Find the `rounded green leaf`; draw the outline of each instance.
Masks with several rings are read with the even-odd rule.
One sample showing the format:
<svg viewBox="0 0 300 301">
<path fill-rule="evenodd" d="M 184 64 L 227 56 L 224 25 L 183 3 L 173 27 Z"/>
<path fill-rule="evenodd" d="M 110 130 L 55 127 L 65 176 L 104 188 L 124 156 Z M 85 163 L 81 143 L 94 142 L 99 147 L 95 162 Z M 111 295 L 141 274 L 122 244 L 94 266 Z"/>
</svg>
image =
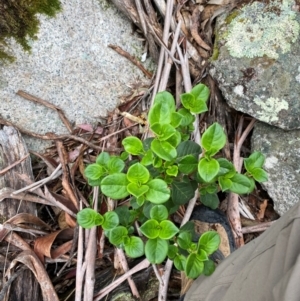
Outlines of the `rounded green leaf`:
<svg viewBox="0 0 300 301">
<path fill-rule="evenodd" d="M 265 156 L 260 152 L 253 152 L 248 158 L 244 159 L 244 165 L 247 171 L 251 173 L 252 170 L 256 168 L 261 168 L 263 165 L 265 161 Z"/>
<path fill-rule="evenodd" d="M 202 84 L 199 84 L 192 88 L 193 89 L 189 92 L 198 100 L 201 100 L 205 102 L 208 100 L 210 92 L 208 87 L 206 85 Z"/>
<path fill-rule="evenodd" d="M 88 179 L 92 180 L 96 180 L 100 178 L 106 171 L 104 167 L 98 164 L 94 163 L 87 166 L 84 172 L 84 174 Z"/>
<path fill-rule="evenodd" d="M 248 177 L 247 177 L 244 175 L 242 175 L 237 173 L 230 179 L 232 182 L 232 184 L 230 188 L 230 191 L 238 194 L 246 194 L 250 192 L 252 187 L 252 184 Z"/>
<path fill-rule="evenodd" d="M 203 233 L 199 239 L 198 245 L 199 247 L 198 252 L 199 254 L 200 250 L 203 250 L 209 255 L 215 252 L 219 247 L 221 241 L 220 236 L 216 231 L 208 231 L 204 233 Z"/>
<path fill-rule="evenodd" d="M 106 166 L 109 160 L 110 160 L 110 156 L 109 153 L 105 152 L 103 152 L 99 154 L 96 159 L 96 163 L 100 165 Z"/>
<path fill-rule="evenodd" d="M 122 226 L 118 226 L 109 231 L 109 239 L 110 243 L 117 246 L 123 243 L 124 239 L 124 238 L 128 236 L 128 232 L 127 228 L 126 228 Z"/>
<path fill-rule="evenodd" d="M 220 168 L 218 175 L 219 176 L 224 176 L 224 178 L 230 178 L 236 174 L 236 171 L 234 165 L 229 161 L 223 158 L 220 158 L 216 160 L 219 162 Z"/>
<path fill-rule="evenodd" d="M 187 258 L 183 255 L 177 255 L 174 259 L 174 264 L 177 270 L 182 271 L 186 270 L 185 269 Z"/>
<path fill-rule="evenodd" d="M 166 171 L 166 174 L 173 177 L 176 177 L 178 173 L 178 166 L 176 165 L 171 165 L 173 166 L 169 166 Z"/>
<path fill-rule="evenodd" d="M 173 112 L 171 116 L 171 125 L 175 128 L 177 128 L 181 123 L 183 116 L 179 113 L 177 112 Z"/>
<path fill-rule="evenodd" d="M 154 219 L 158 221 L 159 222 L 164 220 L 167 219 L 169 214 L 167 208 L 163 205 L 156 205 L 152 207 L 150 211 L 150 215 L 151 219 Z"/>
<path fill-rule="evenodd" d="M 111 157 L 107 164 L 107 166 L 109 174 L 120 173 L 122 172 L 125 166 L 125 164 L 123 160 L 117 157 Z"/>
<path fill-rule="evenodd" d="M 150 239 L 146 242 L 145 249 L 145 254 L 150 263 L 155 264 L 159 264 L 163 262 L 167 256 L 168 250 L 168 242 L 159 238 L 155 238 L 157 239 Z"/>
<path fill-rule="evenodd" d="M 195 116 L 191 114 L 189 110 L 184 108 L 182 108 L 178 110 L 178 112 L 182 117 L 181 122 L 181 126 L 188 126 L 194 122 L 195 118 Z"/>
<path fill-rule="evenodd" d="M 147 220 L 140 228 L 140 230 L 147 238 L 152 239 L 157 238 L 159 235 L 160 230 L 160 226 L 158 221 L 153 219 L 149 219 L 151 220 Z"/>
<path fill-rule="evenodd" d="M 147 183 L 150 177 L 150 174 L 147 168 L 140 163 L 136 163 L 129 167 L 127 174 L 127 178 L 130 182 L 138 184 L 142 184 Z"/>
<path fill-rule="evenodd" d="M 143 145 L 142 141 L 136 137 L 132 136 L 128 137 L 127 136 L 124 140 L 123 138 L 122 144 L 124 147 L 125 151 L 133 155 L 138 155 L 143 153 L 144 152 Z"/>
<path fill-rule="evenodd" d="M 134 183 L 129 183 L 127 187 L 128 192 L 137 198 L 138 198 L 145 194 L 149 189 L 150 188 L 146 185 L 142 185 L 140 186 Z"/>
<path fill-rule="evenodd" d="M 168 124 L 164 124 L 156 123 L 151 126 L 151 128 L 152 132 L 157 136 L 160 141 L 166 140 L 175 134 L 176 130 L 175 129 L 172 125 Z"/>
<path fill-rule="evenodd" d="M 141 238 L 134 236 L 132 236 L 125 240 L 126 242 L 125 244 L 124 242 L 125 251 L 128 256 L 132 258 L 137 258 L 142 256 L 143 254 L 144 256 L 144 244 Z"/>
<path fill-rule="evenodd" d="M 119 223 L 119 218 L 117 213 L 113 211 L 109 211 L 105 213 L 103 217 L 104 217 L 104 222 L 103 220 L 102 226 L 104 230 L 110 230 L 117 226 Z"/>
<path fill-rule="evenodd" d="M 118 199 L 122 199 L 128 196 L 129 194 L 127 190 L 127 186 L 129 183 L 126 174 L 120 173 L 119 173 L 107 176 L 102 180 L 101 185 L 101 189 L 104 195 L 116 200 Z"/>
<path fill-rule="evenodd" d="M 177 148 L 178 161 L 189 155 L 191 155 L 195 157 L 196 158 L 198 158 L 201 152 L 201 148 L 200 148 L 199 144 L 196 143 L 192 141 L 188 140 L 189 141 L 184 141 L 179 144 Z"/>
<path fill-rule="evenodd" d="M 214 155 L 225 146 L 226 140 L 226 136 L 222 127 L 218 123 L 214 123 L 206 130 L 202 136 L 201 143 L 202 146 L 210 156 Z"/>
<path fill-rule="evenodd" d="M 185 250 L 189 249 L 192 242 L 192 235 L 191 233 L 187 231 L 182 231 L 177 237 L 177 242 L 180 247 L 181 248 Z"/>
<path fill-rule="evenodd" d="M 185 272 L 188 278 L 193 279 L 197 278 L 203 272 L 204 266 L 204 262 L 203 262 L 198 254 L 193 253 L 189 255 L 187 259 L 185 268 Z"/>
<path fill-rule="evenodd" d="M 172 260 L 174 259 L 178 252 L 178 247 L 174 245 L 169 245 L 168 250 L 168 257 Z"/>
<path fill-rule="evenodd" d="M 175 234 L 179 232 L 179 230 L 171 221 L 167 220 L 164 220 L 160 222 L 160 225 L 159 238 L 168 240 L 169 239 L 173 238 L 175 235 Z"/>
<path fill-rule="evenodd" d="M 218 174 L 220 166 L 217 160 L 213 158 L 209 160 L 206 158 L 201 158 L 198 165 L 198 170 L 199 174 L 201 177 L 205 182 L 209 182 L 214 179 L 214 177 Z"/>
<path fill-rule="evenodd" d="M 191 155 L 187 155 L 180 160 L 178 164 L 179 171 L 180 171 L 185 174 L 189 174 L 197 170 L 198 160 L 194 157 L 196 156 Z"/>
<path fill-rule="evenodd" d="M 94 210 L 90 208 L 85 208 L 77 213 L 77 221 L 80 226 L 87 229 L 91 228 L 95 226 L 102 225 L 104 218 L 103 220 L 103 216 Z"/>
<path fill-rule="evenodd" d="M 192 113 L 199 114 L 207 111 L 208 109 L 206 104 L 205 101 L 204 101 L 200 99 L 196 99 L 194 95 L 190 93 L 185 93 L 180 96 L 181 100 L 182 103 L 185 108 L 190 110 Z"/>
<path fill-rule="evenodd" d="M 200 200 L 202 204 L 214 210 L 214 209 L 218 208 L 220 201 L 219 203 L 219 199 L 216 193 L 212 194 L 207 193 L 205 194 L 200 196 Z"/>
<path fill-rule="evenodd" d="M 170 197 L 170 190 L 167 185 L 167 183 L 160 179 L 155 179 L 150 181 L 146 184 L 149 186 L 149 189 L 145 196 L 147 200 L 155 204 L 161 204 L 166 202 Z"/>
<path fill-rule="evenodd" d="M 179 181 L 174 180 L 171 184 L 172 200 L 174 204 L 178 205 L 182 205 L 186 203 L 192 199 L 194 197 L 196 188 L 193 186 L 193 182 L 191 181 L 187 182 Z"/>
<path fill-rule="evenodd" d="M 176 158 L 177 154 L 176 148 L 166 141 L 160 141 L 156 139 L 154 139 L 151 144 L 151 150 L 159 157 L 164 160 L 169 161 L 170 161 Z"/>
<path fill-rule="evenodd" d="M 166 140 L 166 142 L 170 143 L 172 146 L 176 148 L 179 144 L 181 141 L 181 136 L 180 132 L 176 131 L 171 137 Z"/>
<path fill-rule="evenodd" d="M 204 260 L 204 265 L 203 274 L 206 276 L 210 276 L 215 270 L 215 266 L 214 262 L 210 259 L 209 259 L 205 261 Z"/>
<path fill-rule="evenodd" d="M 149 150 L 147 150 L 143 157 L 141 161 L 141 164 L 145 166 L 148 166 L 152 164 L 153 157 L 153 153 L 150 148 Z"/>
<path fill-rule="evenodd" d="M 229 190 L 230 190 L 230 189 L 232 185 L 232 181 L 228 178 L 224 177 L 226 176 L 222 176 L 218 178 L 218 181 L 220 186 L 222 190 L 222 192 Z"/>
<path fill-rule="evenodd" d="M 251 170 L 251 174 L 254 179 L 258 182 L 263 182 L 268 181 L 268 174 L 261 168 L 255 168 Z"/>
</svg>

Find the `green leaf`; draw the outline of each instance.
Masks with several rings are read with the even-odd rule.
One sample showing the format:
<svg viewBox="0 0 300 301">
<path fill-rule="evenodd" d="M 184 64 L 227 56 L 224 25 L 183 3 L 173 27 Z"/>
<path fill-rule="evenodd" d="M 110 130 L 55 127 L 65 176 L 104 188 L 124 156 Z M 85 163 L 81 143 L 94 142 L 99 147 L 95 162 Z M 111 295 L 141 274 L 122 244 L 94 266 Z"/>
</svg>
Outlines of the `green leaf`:
<svg viewBox="0 0 300 301">
<path fill-rule="evenodd" d="M 214 155 L 225 146 L 226 140 L 226 136 L 223 129 L 222 128 L 218 123 L 214 123 L 206 130 L 202 136 L 201 143 L 202 146 L 210 156 Z"/>
<path fill-rule="evenodd" d="M 174 113 L 176 108 L 175 106 L 175 102 L 173 96 L 168 92 L 164 91 L 156 94 L 153 106 L 151 108 L 148 115 L 148 121 L 151 127 L 154 123 L 169 124 L 171 123 L 171 118 L 173 111 Z"/>
<path fill-rule="evenodd" d="M 126 174 L 120 173 L 119 173 L 107 176 L 102 180 L 101 185 L 101 189 L 103 194 L 111 198 L 116 200 L 118 199 L 122 199 L 128 196 L 129 194 L 127 190 L 127 186 L 129 183 Z"/>
<path fill-rule="evenodd" d="M 146 152 L 151 149 L 151 142 L 155 139 L 152 137 L 148 138 L 147 138 L 141 142 L 143 142 L 144 151 L 145 150 Z"/>
<path fill-rule="evenodd" d="M 173 238 L 175 234 L 179 232 L 179 230 L 171 221 L 167 220 L 164 220 L 160 222 L 160 228 L 161 228 L 159 232 L 159 238 L 168 240 L 169 239 Z"/>
<path fill-rule="evenodd" d="M 119 218 L 117 213 L 113 211 L 109 211 L 105 213 L 103 217 L 104 217 L 104 220 L 102 224 L 102 228 L 105 230 L 110 230 L 117 226 L 119 223 Z"/>
<path fill-rule="evenodd" d="M 190 174 L 196 170 L 197 170 L 198 160 L 192 155 L 187 155 L 180 160 L 178 164 L 179 171 L 180 171 L 185 174 Z"/>
<path fill-rule="evenodd" d="M 203 272 L 204 266 L 204 262 L 203 262 L 198 254 L 193 253 L 189 255 L 187 259 L 185 268 L 185 272 L 188 278 L 193 279 L 197 278 Z"/>
<path fill-rule="evenodd" d="M 164 124 L 156 123 L 151 126 L 151 128 L 152 132 L 157 136 L 160 141 L 163 141 L 168 139 L 175 134 L 176 130 L 175 129 L 172 125 L 168 124 Z"/>
<path fill-rule="evenodd" d="M 149 189 L 145 196 L 147 200 L 155 204 L 161 204 L 166 202 L 170 197 L 170 190 L 167 185 L 163 180 L 159 179 L 155 179 L 150 181 L 146 184 L 149 186 Z"/>
<path fill-rule="evenodd" d="M 100 165 L 107 166 L 108 161 L 110 160 L 110 156 L 109 153 L 105 152 L 103 152 L 99 154 L 96 159 L 96 163 Z"/>
<path fill-rule="evenodd" d="M 246 169 L 249 173 L 251 173 L 253 169 L 258 168 L 262 168 L 263 165 L 265 161 L 265 156 L 260 152 L 253 152 L 249 157 L 249 158 L 244 159 L 244 165 Z"/>
<path fill-rule="evenodd" d="M 178 252 L 178 248 L 174 245 L 169 245 L 168 250 L 168 257 L 172 260 L 174 259 Z"/>
<path fill-rule="evenodd" d="M 230 189 L 232 185 L 232 181 L 228 178 L 224 177 L 226 176 L 222 176 L 218 178 L 218 181 L 220 186 L 222 190 L 222 192 L 224 192 L 228 190 L 230 190 Z"/>
<path fill-rule="evenodd" d="M 190 232 L 186 231 L 182 232 L 180 232 L 177 238 L 177 242 L 180 248 L 185 249 L 183 250 L 187 250 L 189 249 L 192 242 L 192 234 Z"/>
<path fill-rule="evenodd" d="M 251 174 L 256 181 L 259 182 L 263 182 L 268 181 L 268 174 L 261 168 L 255 168 L 251 170 Z"/>
<path fill-rule="evenodd" d="M 186 182 L 178 181 L 174 180 L 171 184 L 171 187 L 172 199 L 175 205 L 182 205 L 186 203 L 194 197 L 195 193 L 195 189 L 191 182 Z"/>
<path fill-rule="evenodd" d="M 223 158 L 220 158 L 216 160 L 219 162 L 220 168 L 218 175 L 219 176 L 224 176 L 224 178 L 230 178 L 236 174 L 236 171 L 234 165 L 229 161 Z"/>
<path fill-rule="evenodd" d="M 107 164 L 107 166 L 109 174 L 120 173 L 122 172 L 125 166 L 125 165 L 124 161 L 117 157 L 111 157 Z"/>
<path fill-rule="evenodd" d="M 100 186 L 101 184 L 101 182 L 104 177 L 100 177 L 100 178 L 96 180 L 92 180 L 88 178 L 88 184 L 91 186 Z"/>
<path fill-rule="evenodd" d="M 207 231 L 200 236 L 198 244 L 198 253 L 202 250 L 204 250 L 209 255 L 215 252 L 219 247 L 221 241 L 220 236 L 216 231 Z"/>
<path fill-rule="evenodd" d="M 167 256 L 168 250 L 168 242 L 165 240 L 158 238 L 154 239 L 150 239 L 146 242 L 145 249 L 145 254 L 150 263 L 155 264 L 159 264 L 163 262 Z"/>
<path fill-rule="evenodd" d="M 160 226 L 158 221 L 154 219 L 149 219 L 151 220 L 147 220 L 140 228 L 140 230 L 146 237 L 150 239 L 154 239 L 158 237 L 159 235 L 160 230 Z"/>
<path fill-rule="evenodd" d="M 209 89 L 206 85 L 202 84 L 199 84 L 192 88 L 192 89 L 190 93 L 194 96 L 196 100 L 201 100 L 205 102 L 207 102 L 210 93 Z"/>
<path fill-rule="evenodd" d="M 170 176 L 176 177 L 178 173 L 178 166 L 176 165 L 171 165 L 173 166 L 169 166 L 166 171 L 166 174 Z"/>
<path fill-rule="evenodd" d="M 161 167 L 163 162 L 162 163 L 162 159 L 156 156 L 153 158 L 153 163 L 152 161 L 153 167 L 157 169 Z"/>
<path fill-rule="evenodd" d="M 133 155 L 138 155 L 143 153 L 144 152 L 143 145 L 142 141 L 136 137 L 132 136 L 128 137 L 127 136 L 124 140 L 123 138 L 122 144 L 124 147 L 125 151 Z"/>
<path fill-rule="evenodd" d="M 189 110 L 184 108 L 182 108 L 178 110 L 178 112 L 182 117 L 181 122 L 181 126 L 189 126 L 191 123 L 192 125 L 195 119 L 195 116 L 191 114 Z"/>
<path fill-rule="evenodd" d="M 144 205 L 145 200 L 145 196 L 143 195 L 139 197 L 136 199 L 136 201 L 139 206 L 140 207 Z"/>
<path fill-rule="evenodd" d="M 171 116 L 171 125 L 175 128 L 177 128 L 181 123 L 183 116 L 179 113 L 177 112 L 173 112 Z"/>
<path fill-rule="evenodd" d="M 124 243 L 125 251 L 128 256 L 132 258 L 137 258 L 142 256 L 143 254 L 144 256 L 144 244 L 141 238 L 134 236 L 132 236 L 127 239 L 126 238 L 126 243 Z"/>
<path fill-rule="evenodd" d="M 214 262 L 210 259 L 206 260 L 208 261 L 204 261 L 204 265 L 203 274 L 206 276 L 210 276 L 215 270 L 215 266 Z"/>
<path fill-rule="evenodd" d="M 141 164 L 145 166 L 148 166 L 152 164 L 153 157 L 153 153 L 150 148 L 149 150 L 147 150 L 141 161 Z"/>
<path fill-rule="evenodd" d="M 91 164 L 87 166 L 84 172 L 84 175 L 89 179 L 94 180 L 98 180 L 106 171 L 104 167 L 100 165 L 95 163 L 96 164 Z"/>
<path fill-rule="evenodd" d="M 163 205 L 156 205 L 152 207 L 150 211 L 150 215 L 151 219 L 154 219 L 158 221 L 159 222 L 167 219 L 169 214 L 167 208 Z"/>
<path fill-rule="evenodd" d="M 214 209 L 218 208 L 219 204 L 219 199 L 216 193 L 212 194 L 207 193 L 203 195 L 201 195 L 200 200 L 202 204 L 214 210 Z"/>
<path fill-rule="evenodd" d="M 177 148 L 177 157 L 179 161 L 188 155 L 191 155 L 198 159 L 199 156 L 201 152 L 202 152 L 200 147 L 199 144 L 189 140 L 190 141 L 184 141 L 179 144 Z"/>
<path fill-rule="evenodd" d="M 160 141 L 156 139 L 154 139 L 151 144 L 151 150 L 159 157 L 164 160 L 169 161 L 170 161 L 176 158 L 177 154 L 175 147 L 172 146 L 169 142 L 165 141 Z"/>
<path fill-rule="evenodd" d="M 199 114 L 207 111 L 208 109 L 206 104 L 205 101 L 204 101 L 200 99 L 196 99 L 194 95 L 190 93 L 185 93 L 180 95 L 181 101 L 183 105 L 186 109 L 189 109 L 192 113 Z"/>
<path fill-rule="evenodd" d="M 242 175 L 237 173 L 230 179 L 232 182 L 232 184 L 230 188 L 230 191 L 235 193 L 238 194 L 248 194 L 252 186 L 250 180 L 244 175 Z"/>
<path fill-rule="evenodd" d="M 141 164 L 140 163 L 136 163 L 129 167 L 127 174 L 127 177 L 128 181 L 129 181 L 136 184 L 143 184 L 147 183 L 150 177 L 150 174 L 147 168 Z"/>
<path fill-rule="evenodd" d="M 177 270 L 182 271 L 186 270 L 185 269 L 187 258 L 183 255 L 177 255 L 174 259 L 174 264 Z"/>
<path fill-rule="evenodd" d="M 170 138 L 165 141 L 169 143 L 174 147 L 177 147 L 181 141 L 181 136 L 180 132 L 176 131 Z"/>
<path fill-rule="evenodd" d="M 117 226 L 109 231 L 109 239 L 110 243 L 116 246 L 117 246 L 123 243 L 124 239 L 124 238 L 128 236 L 128 232 L 127 228 L 126 228 L 122 226 Z"/>
<path fill-rule="evenodd" d="M 124 151 L 125 152 L 123 152 L 120 154 L 120 158 L 124 161 L 126 161 L 128 159 L 129 155 L 129 153 Z"/>
<path fill-rule="evenodd" d="M 130 220 L 131 216 L 129 208 L 126 206 L 120 206 L 116 208 L 115 208 L 114 212 L 118 215 L 120 225 L 126 226 L 130 224 Z M 131 211 L 133 211 L 132 209 Z"/>
<path fill-rule="evenodd" d="M 209 182 L 214 179 L 214 177 L 218 174 L 220 166 L 217 160 L 213 158 L 209 160 L 206 158 L 201 158 L 198 165 L 198 171 L 201 177 L 205 182 Z"/>
<path fill-rule="evenodd" d="M 190 221 L 186 223 L 180 228 L 180 233 L 185 232 L 185 231 L 190 233 L 193 236 L 195 233 L 195 226 L 194 222 Z"/>
<path fill-rule="evenodd" d="M 133 183 L 129 183 L 127 186 L 127 191 L 131 194 L 137 198 L 138 198 L 145 194 L 149 189 L 150 188 L 146 185 L 140 185 Z"/>
<path fill-rule="evenodd" d="M 95 226 L 102 225 L 103 221 L 104 220 L 102 215 L 98 213 L 94 210 L 90 208 L 85 208 L 77 213 L 77 221 L 80 226 L 86 229 L 87 229 L 91 228 Z"/>
</svg>

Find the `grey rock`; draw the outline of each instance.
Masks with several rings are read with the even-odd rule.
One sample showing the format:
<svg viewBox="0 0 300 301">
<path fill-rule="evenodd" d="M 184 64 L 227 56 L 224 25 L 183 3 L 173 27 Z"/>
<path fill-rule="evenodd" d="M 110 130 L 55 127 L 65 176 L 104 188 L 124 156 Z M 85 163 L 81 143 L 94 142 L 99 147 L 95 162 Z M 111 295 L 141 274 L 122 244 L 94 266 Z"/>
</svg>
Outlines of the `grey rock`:
<svg viewBox="0 0 300 301">
<path fill-rule="evenodd" d="M 261 151 L 266 157 L 264 168 L 268 173 L 270 179 L 266 182 L 262 183 L 263 187 L 268 191 L 268 193 L 273 200 L 275 210 L 281 215 L 290 209 L 295 203 L 299 202 L 300 190 L 300 131 L 298 130 L 286 131 L 260 122 L 255 125 L 255 128 L 252 138 L 252 147 L 253 151 Z"/>
<path fill-rule="evenodd" d="M 26 129 L 40 133 L 53 132 L 57 134 L 66 133 L 66 129 L 62 124 L 56 113 L 40 105 L 35 104 L 23 99 L 15 94 L 18 90 L 22 90 L 53 103 L 65 111 L 68 118 L 76 124 L 87 123 L 95 124 L 119 103 L 120 97 L 128 92 L 130 84 L 139 81 L 148 82 L 139 69 L 126 59 L 107 47 L 111 43 L 119 46 L 138 58 L 142 56 L 144 47 L 141 41 L 132 31 L 132 25 L 125 16 L 121 15 L 111 3 L 105 0 L 93 1 L 62 0 L 63 10 L 54 18 L 48 18 L 40 16 L 41 23 L 38 40 L 32 41 L 32 54 L 24 53 L 22 49 L 12 41 L 11 44 L 17 61 L 11 65 L 0 66 L 0 115 Z M 47 144 L 31 139 L 27 139 L 30 149 L 42 150 Z"/>
<path fill-rule="evenodd" d="M 235 11 L 229 15 L 222 16 L 217 20 L 216 31 L 216 39 L 213 58 L 211 62 L 212 66 L 210 73 L 217 80 L 225 98 L 230 106 L 237 110 L 251 115 L 259 120 L 283 129 L 300 129 L 300 104 L 299 100 L 300 90 L 300 58 L 299 27 L 300 13 L 293 10 L 294 0 L 275 1 L 252 2 L 240 10 Z"/>
</svg>

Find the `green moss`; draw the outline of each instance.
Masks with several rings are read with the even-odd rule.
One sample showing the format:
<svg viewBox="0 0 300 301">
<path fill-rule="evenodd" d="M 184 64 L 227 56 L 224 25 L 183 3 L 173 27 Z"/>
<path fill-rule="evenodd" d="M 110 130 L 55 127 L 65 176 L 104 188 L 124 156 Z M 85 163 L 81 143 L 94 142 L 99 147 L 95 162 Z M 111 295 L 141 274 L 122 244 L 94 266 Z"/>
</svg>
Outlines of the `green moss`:
<svg viewBox="0 0 300 301">
<path fill-rule="evenodd" d="M 20 44 L 25 51 L 30 51 L 31 48 L 29 42 L 32 39 L 37 39 L 36 34 L 38 33 L 39 25 L 39 21 L 36 14 L 44 14 L 52 18 L 61 8 L 60 0 L 17 0 L 19 1 L 11 0 L 0 0 L 0 6 L 0 61 L 9 62 L 13 61 L 14 58 L 11 50 L 7 43 L 8 39 L 12 38 L 19 44 Z"/>
<path fill-rule="evenodd" d="M 235 10 L 226 17 L 225 22 L 226 24 L 230 24 L 232 21 L 232 20 L 236 18 L 240 13 L 238 10 Z"/>
</svg>

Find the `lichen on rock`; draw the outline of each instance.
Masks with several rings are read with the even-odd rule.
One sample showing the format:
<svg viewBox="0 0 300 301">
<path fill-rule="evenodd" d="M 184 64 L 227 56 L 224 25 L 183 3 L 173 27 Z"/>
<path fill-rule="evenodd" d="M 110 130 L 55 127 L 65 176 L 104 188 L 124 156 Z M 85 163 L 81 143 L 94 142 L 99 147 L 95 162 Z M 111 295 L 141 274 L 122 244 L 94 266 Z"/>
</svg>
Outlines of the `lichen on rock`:
<svg viewBox="0 0 300 301">
<path fill-rule="evenodd" d="M 228 33 L 226 39 L 226 46 L 228 49 L 231 56 L 239 58 L 244 57 L 250 58 L 267 56 L 271 58 L 277 59 L 279 55 L 279 52 L 284 53 L 290 51 L 291 43 L 293 43 L 297 40 L 300 28 L 299 24 L 296 20 L 296 12 L 291 9 L 295 1 L 287 0 L 275 0 L 268 3 L 255 2 L 242 8 L 239 14 L 238 14 L 233 18 L 228 26 Z"/>
</svg>

